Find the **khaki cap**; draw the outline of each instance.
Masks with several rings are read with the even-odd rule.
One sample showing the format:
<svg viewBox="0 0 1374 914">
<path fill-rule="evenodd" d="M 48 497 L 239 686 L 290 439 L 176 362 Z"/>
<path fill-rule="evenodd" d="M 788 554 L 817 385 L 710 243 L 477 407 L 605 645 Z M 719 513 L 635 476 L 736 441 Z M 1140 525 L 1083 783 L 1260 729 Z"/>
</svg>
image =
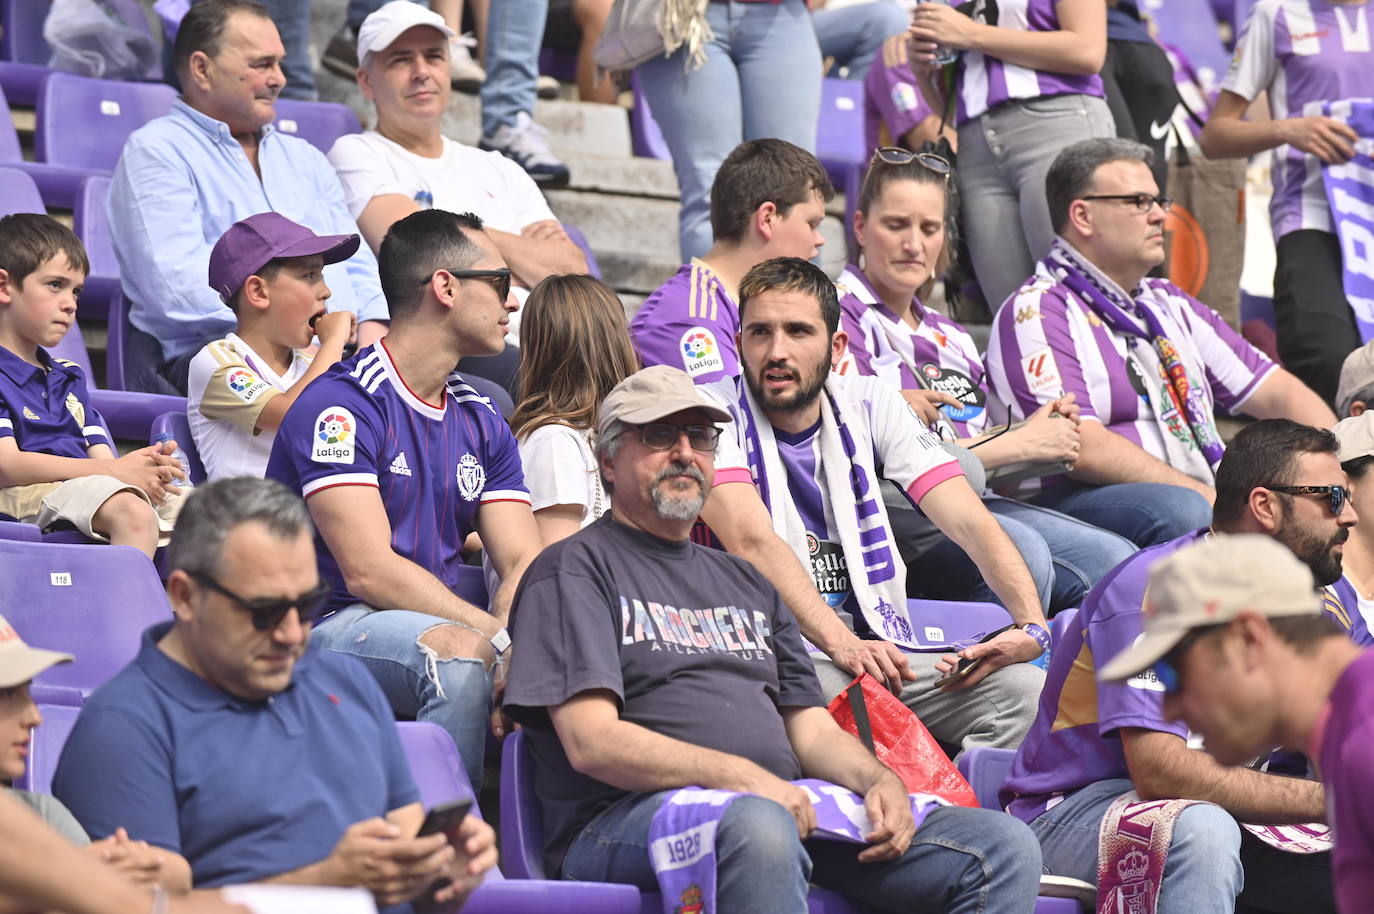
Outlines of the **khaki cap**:
<svg viewBox="0 0 1374 914">
<path fill-rule="evenodd" d="M 11 688 L 29 681 L 45 670 L 59 663 L 71 662 L 74 658 L 72 654 L 29 647 L 4 617 L 0 615 L 0 688 Z"/>
<path fill-rule="evenodd" d="M 598 434 L 604 433 L 611 422 L 618 420 L 626 424 L 637 425 L 656 421 L 684 410 L 700 409 L 707 413 L 713 422 L 731 422 L 732 415 L 701 394 L 689 376 L 682 370 L 664 365 L 657 365 L 642 369 L 617 384 L 604 399 L 599 414 Z"/>
<path fill-rule="evenodd" d="M 1348 417 L 1338 422 L 1332 429 L 1338 441 L 1337 459 L 1343 463 L 1360 457 L 1374 456 L 1374 409 L 1355 417 Z"/>
<path fill-rule="evenodd" d="M 1348 415 L 1356 394 L 1365 388 L 1374 384 L 1374 340 L 1348 353 L 1341 368 L 1336 396 L 1337 414 L 1343 417 Z"/>
<path fill-rule="evenodd" d="M 1268 536 L 1256 534 L 1214 535 L 1182 549 L 1156 564 L 1150 571 L 1144 609 L 1144 631 L 1133 644 L 1105 665 L 1099 673 L 1104 680 L 1124 680 L 1152 666 L 1195 628 L 1224 623 L 1249 610 L 1269 617 L 1315 615 L 1322 613 L 1322 596 L 1316 589 L 1310 569 L 1287 548 Z"/>
</svg>

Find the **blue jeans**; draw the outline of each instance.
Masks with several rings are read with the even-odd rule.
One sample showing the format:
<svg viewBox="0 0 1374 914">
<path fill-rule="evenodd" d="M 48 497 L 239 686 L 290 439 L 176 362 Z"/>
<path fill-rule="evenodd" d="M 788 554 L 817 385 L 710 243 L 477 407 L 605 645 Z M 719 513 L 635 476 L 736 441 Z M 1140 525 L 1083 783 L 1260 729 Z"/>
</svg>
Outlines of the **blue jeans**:
<svg viewBox="0 0 1374 914">
<path fill-rule="evenodd" d="M 1157 909 L 1163 912 L 1187 912 L 1191 914 L 1232 914 L 1245 879 L 1240 860 L 1241 830 L 1232 816 L 1219 807 L 1210 804 L 1189 807 L 1176 819 Z M 1110 804 L 1134 787 L 1130 779 L 1116 779 L 1092 783 L 1034 819 L 1029 825 L 1041 844 L 1046 870 L 1056 875 L 1078 878 L 1096 884 L 1100 824 Z"/>
<path fill-rule="evenodd" d="M 893 0 L 876 0 L 872 2 L 834 9 L 824 8 L 813 12 L 812 19 L 823 60 L 834 58 L 835 66 L 848 68 L 845 79 L 863 81 L 874 58 L 888 37 L 905 31 L 910 23 L 910 15 Z"/>
<path fill-rule="evenodd" d="M 1169 541 L 1211 523 L 1211 509 L 1203 495 L 1183 487 L 1156 483 L 1128 483 L 1094 486 L 1068 481 L 1043 492 L 1032 500 L 1034 504 L 1051 509 L 1121 535 L 1142 549 Z"/>
<path fill-rule="evenodd" d="M 808 881 L 886 910 L 934 912 L 1032 912 L 1040 876 L 1040 855 L 1032 834 L 1017 819 L 994 811 L 952 807 L 933 810 L 918 829 L 908 851 L 895 861 L 863 865 L 856 860 L 860 846 L 830 841 L 800 841 L 792 815 L 778 803 L 756 796 L 743 796 L 727 807 L 716 834 L 717 907 L 719 911 L 806 914 Z M 647 891 L 658 891 L 646 846 L 651 819 L 669 792 L 632 794 L 599 814 L 577 834 L 564 857 L 563 879 L 631 883 Z"/>
<path fill-rule="evenodd" d="M 775 136 L 814 153 L 820 105 L 821 57 L 814 28 L 804 0 L 783 0 L 779 4 L 715 0 L 707 4 L 707 20 L 714 33 L 703 66 L 689 69 L 685 48 L 668 57 L 656 57 L 638 67 L 642 88 L 671 153 L 681 193 L 679 225 L 682 261 L 704 255 L 713 242 L 710 220 L 710 189 L 720 164 L 741 141 Z"/>
<path fill-rule="evenodd" d="M 303 100 L 319 100 L 309 52 L 310 34 L 310 0 L 263 0 L 276 26 L 286 53 L 282 63 L 286 84 L 281 93 L 281 97 Z"/>
<path fill-rule="evenodd" d="M 548 7 L 548 0 L 495 0 L 489 7 L 485 48 L 486 78 L 480 90 L 482 109 L 482 133 L 490 138 L 502 126 L 513 125 L 519 112 L 533 113 L 537 86 L 538 64 Z"/>
<path fill-rule="evenodd" d="M 472 784 L 480 784 L 492 694 L 491 678 L 478 658 L 438 659 L 428 648 L 419 644 L 419 637 L 433 627 L 446 624 L 444 619 L 426 614 L 400 610 L 375 610 L 360 602 L 333 614 L 316 625 L 310 637 L 326 649 L 350 655 L 361 661 L 378 681 L 397 715 L 438 724 L 451 734 Z"/>
</svg>

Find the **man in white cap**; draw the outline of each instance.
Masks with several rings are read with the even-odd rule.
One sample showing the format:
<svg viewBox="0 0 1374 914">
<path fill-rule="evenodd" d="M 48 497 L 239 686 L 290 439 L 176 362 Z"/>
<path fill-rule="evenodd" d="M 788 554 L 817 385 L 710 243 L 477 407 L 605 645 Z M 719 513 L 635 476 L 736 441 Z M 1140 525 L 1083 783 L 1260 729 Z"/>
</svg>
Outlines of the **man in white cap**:
<svg viewBox="0 0 1374 914">
<path fill-rule="evenodd" d="M 1374 340 L 1352 351 L 1345 357 L 1340 372 L 1335 404 L 1337 416 L 1344 418 L 1361 415 L 1374 403 Z"/>
<path fill-rule="evenodd" d="M 1367 646 L 1374 643 L 1374 635 L 1370 635 L 1370 627 L 1374 622 L 1374 524 L 1352 526 L 1344 548 L 1341 579 L 1332 586 L 1341 602 L 1349 611 L 1352 622 L 1359 624 L 1361 635 L 1356 635 L 1352 624 L 1352 636 L 1357 643 Z M 1337 455 L 1347 476 L 1350 500 L 1357 514 L 1368 512 L 1365 517 L 1374 517 L 1374 411 L 1364 411 L 1362 402 L 1356 400 L 1351 415 L 1341 420 L 1332 430 L 1337 439 L 1339 447 Z M 1365 350 L 1358 350 L 1350 355 L 1352 359 Z M 1344 369 L 1342 375 L 1343 382 L 1347 375 Z M 1369 378 L 1374 384 L 1374 371 Z"/>
<path fill-rule="evenodd" d="M 1024 825 L 990 810 L 913 805 L 901 781 L 831 718 L 794 618 L 763 574 L 739 558 L 689 542 L 691 528 L 711 490 L 725 410 L 704 398 L 685 371 L 653 365 L 613 388 L 600 409 L 596 456 L 612 509 L 593 524 L 545 549 L 527 570 L 510 617 L 516 643 L 504 709 L 526 726 L 546 833 L 545 866 L 569 879 L 632 883 L 695 909 L 805 913 L 808 880 L 887 910 L 1030 910 L 1040 875 L 1039 855 Z M 825 799 L 838 793 L 840 806 L 868 813 L 861 839 L 845 844 L 807 839 L 817 827 L 827 828 Z M 803 777 L 828 780 L 816 800 L 794 781 Z M 679 817 L 701 818 L 679 842 L 674 840 Z M 651 852 L 650 843 L 685 853 Z"/>
<path fill-rule="evenodd" d="M 1183 549 L 1156 565 L 1150 575 L 1143 636 L 1101 669 L 1104 680 L 1125 680 L 1151 672 L 1164 691 L 1165 715 L 1182 720 L 1204 738 L 1207 751 L 1224 765 L 1239 765 L 1277 745 L 1304 751 L 1318 766 L 1326 791 L 1326 804 L 1336 843 L 1331 855 L 1337 906 L 1343 912 L 1374 911 L 1374 780 L 1369 763 L 1374 752 L 1374 654 L 1355 645 L 1323 609 L 1308 567 L 1266 536 L 1217 536 Z"/>
<path fill-rule="evenodd" d="M 418 209 L 433 208 L 477 214 L 515 277 L 517 286 L 531 287 L 547 275 L 587 272 L 585 257 L 555 219 L 533 178 L 520 165 L 500 153 L 463 145 L 441 134 L 451 92 L 448 75 L 450 40 L 455 34 L 439 14 L 409 0 L 391 0 L 366 18 L 358 32 L 358 82 L 365 96 L 377 106 L 376 129 L 339 138 L 328 154 L 343 183 L 349 209 L 374 252 L 391 224 Z"/>
</svg>

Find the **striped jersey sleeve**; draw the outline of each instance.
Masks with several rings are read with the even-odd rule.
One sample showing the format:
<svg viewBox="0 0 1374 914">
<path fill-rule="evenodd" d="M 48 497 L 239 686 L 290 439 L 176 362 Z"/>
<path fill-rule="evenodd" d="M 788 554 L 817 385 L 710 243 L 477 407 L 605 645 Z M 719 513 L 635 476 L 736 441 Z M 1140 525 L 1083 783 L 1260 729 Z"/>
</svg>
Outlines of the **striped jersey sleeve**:
<svg viewBox="0 0 1374 914">
<path fill-rule="evenodd" d="M 1064 291 L 1046 277 L 1036 276 L 1005 303 L 994 320 L 987 356 L 988 377 L 995 392 L 1017 418 L 1023 418 L 1043 405 L 1069 392 L 1076 395 L 1083 417 L 1101 420 L 1083 373 L 1080 343 L 1076 336 L 1071 306 Z"/>
<path fill-rule="evenodd" d="M 1208 382 L 1217 406 L 1233 415 L 1243 409 L 1245 402 L 1278 367 L 1264 354 L 1234 330 L 1213 310 L 1175 287 L 1167 286 L 1173 294 L 1171 298 L 1180 312 L 1180 319 L 1186 323 L 1193 343 L 1206 370 Z"/>
<path fill-rule="evenodd" d="M 739 375 L 739 365 L 735 340 L 739 327 L 738 309 L 713 271 L 699 260 L 683 267 L 647 299 L 630 323 L 630 331 L 644 366 L 663 364 L 681 368 L 699 385 Z"/>
</svg>

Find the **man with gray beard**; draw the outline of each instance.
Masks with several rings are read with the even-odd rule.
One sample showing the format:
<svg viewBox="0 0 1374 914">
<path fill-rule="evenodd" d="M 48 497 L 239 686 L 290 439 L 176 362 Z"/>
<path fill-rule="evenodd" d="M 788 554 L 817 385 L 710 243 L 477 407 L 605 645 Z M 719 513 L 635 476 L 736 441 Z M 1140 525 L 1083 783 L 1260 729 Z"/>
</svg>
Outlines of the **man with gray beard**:
<svg viewBox="0 0 1374 914">
<path fill-rule="evenodd" d="M 590 526 L 548 547 L 528 568 L 516 595 L 510 623 L 516 641 L 504 709 L 525 727 L 545 829 L 545 866 L 566 879 L 623 882 L 662 892 L 673 902 L 724 911 L 806 912 L 809 881 L 887 910 L 1031 911 L 1039 880 L 1039 855 L 1025 827 L 997 811 L 913 804 L 900 780 L 831 718 L 793 617 L 762 573 L 738 557 L 693 544 L 688 537 L 716 477 L 716 448 L 730 413 L 705 400 L 686 373 L 666 365 L 640 370 L 611 391 L 600 410 L 596 455 L 612 510 Z M 823 839 L 841 808 L 864 823 L 851 843 Z M 725 455 L 723 473 L 739 471 Z"/>
</svg>

